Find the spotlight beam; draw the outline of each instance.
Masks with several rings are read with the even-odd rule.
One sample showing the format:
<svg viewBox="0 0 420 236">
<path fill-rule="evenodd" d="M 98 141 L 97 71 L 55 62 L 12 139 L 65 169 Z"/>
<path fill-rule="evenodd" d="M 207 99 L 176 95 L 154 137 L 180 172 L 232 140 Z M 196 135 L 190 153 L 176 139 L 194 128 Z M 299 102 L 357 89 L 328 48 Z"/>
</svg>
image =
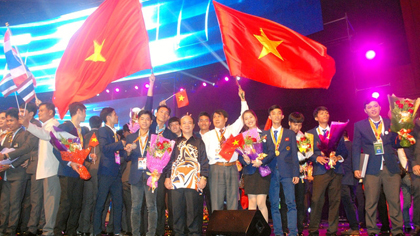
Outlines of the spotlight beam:
<svg viewBox="0 0 420 236">
<path fill-rule="evenodd" d="M 209 81 L 202 78 L 196 76 L 184 71 L 179 71 L 179 73 L 183 74 L 195 79 L 200 81 L 205 82 L 214 86 L 216 84 L 214 83 Z"/>
</svg>

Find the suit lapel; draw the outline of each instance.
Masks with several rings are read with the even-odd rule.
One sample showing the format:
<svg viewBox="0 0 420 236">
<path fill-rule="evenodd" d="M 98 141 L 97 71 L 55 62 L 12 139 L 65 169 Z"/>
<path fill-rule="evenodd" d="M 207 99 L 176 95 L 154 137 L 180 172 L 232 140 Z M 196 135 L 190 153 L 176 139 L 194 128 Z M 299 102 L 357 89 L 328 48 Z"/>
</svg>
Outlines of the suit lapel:
<svg viewBox="0 0 420 236">
<path fill-rule="evenodd" d="M 374 143 L 376 140 L 376 138 L 370 124 L 369 119 L 370 118 L 366 119 L 363 123 L 363 127 L 364 125 L 363 129 L 367 134 L 370 140 L 372 140 Z M 385 126 L 385 121 L 384 124 Z"/>
</svg>

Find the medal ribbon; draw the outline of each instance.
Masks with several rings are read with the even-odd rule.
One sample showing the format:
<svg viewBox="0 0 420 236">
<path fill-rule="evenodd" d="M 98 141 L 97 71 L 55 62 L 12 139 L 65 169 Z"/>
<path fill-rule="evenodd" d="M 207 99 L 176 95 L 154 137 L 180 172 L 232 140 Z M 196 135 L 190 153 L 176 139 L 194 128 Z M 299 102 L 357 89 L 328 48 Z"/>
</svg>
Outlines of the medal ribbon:
<svg viewBox="0 0 420 236">
<path fill-rule="evenodd" d="M 272 139 L 274 144 L 275 144 L 275 149 L 277 157 L 278 155 L 277 156 L 278 151 L 281 141 L 283 133 L 283 130 L 285 129 L 282 128 L 278 136 L 277 141 L 274 140 L 276 140 L 274 134 L 274 133 L 272 129 L 270 130 Z"/>
<path fill-rule="evenodd" d="M 383 130 L 383 123 L 382 118 L 378 126 L 378 128 L 376 128 L 376 127 L 372 120 L 370 119 L 369 118 L 369 122 L 375 136 L 378 141 L 382 140 L 381 139 L 381 135 Z"/>
</svg>

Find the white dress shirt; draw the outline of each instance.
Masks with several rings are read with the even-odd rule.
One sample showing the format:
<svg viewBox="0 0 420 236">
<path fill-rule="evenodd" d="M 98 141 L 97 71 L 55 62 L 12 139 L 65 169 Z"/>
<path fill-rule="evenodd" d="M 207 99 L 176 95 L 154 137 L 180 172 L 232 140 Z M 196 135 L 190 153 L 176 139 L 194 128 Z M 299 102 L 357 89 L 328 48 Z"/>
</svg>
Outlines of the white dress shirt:
<svg viewBox="0 0 420 236">
<path fill-rule="evenodd" d="M 50 132 L 55 130 L 52 128 L 59 125 L 59 122 L 55 118 L 51 118 L 42 125 L 42 128 L 38 127 L 34 124 L 30 123 L 27 130 L 34 135 L 39 138 L 38 159 L 36 175 L 37 180 L 46 178 L 57 175 L 58 171 L 59 163 L 53 152 L 53 145 L 49 142 L 51 138 L 50 136 Z"/>
<path fill-rule="evenodd" d="M 209 164 L 212 165 L 218 162 L 228 162 L 218 154 L 221 150 L 220 143 L 218 139 L 218 134 L 220 137 L 220 128 L 216 128 L 209 131 L 202 136 L 202 139 L 205 144 L 207 156 L 209 160 Z M 241 101 L 241 112 L 239 118 L 231 125 L 225 127 L 225 131 L 224 136 L 226 140 L 232 135 L 234 136 L 238 135 L 242 128 L 243 128 L 243 124 L 242 115 L 245 111 L 249 109 L 246 101 Z M 234 162 L 238 159 L 238 155 L 235 151 L 230 161 L 230 162 Z"/>
</svg>

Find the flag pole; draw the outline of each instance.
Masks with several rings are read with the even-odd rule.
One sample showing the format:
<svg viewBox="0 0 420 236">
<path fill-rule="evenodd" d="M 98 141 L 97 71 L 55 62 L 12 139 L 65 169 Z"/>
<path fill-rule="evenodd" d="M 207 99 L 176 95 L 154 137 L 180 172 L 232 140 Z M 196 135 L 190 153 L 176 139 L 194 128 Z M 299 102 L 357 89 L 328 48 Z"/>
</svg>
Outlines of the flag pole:
<svg viewBox="0 0 420 236">
<path fill-rule="evenodd" d="M 19 105 L 17 95 L 17 91 L 15 91 L 15 96 L 17 104 L 17 108 L 19 109 Z"/>
<path fill-rule="evenodd" d="M 166 101 L 170 99 L 171 98 L 177 94 L 174 94 L 172 95 L 163 101 Z"/>
</svg>

